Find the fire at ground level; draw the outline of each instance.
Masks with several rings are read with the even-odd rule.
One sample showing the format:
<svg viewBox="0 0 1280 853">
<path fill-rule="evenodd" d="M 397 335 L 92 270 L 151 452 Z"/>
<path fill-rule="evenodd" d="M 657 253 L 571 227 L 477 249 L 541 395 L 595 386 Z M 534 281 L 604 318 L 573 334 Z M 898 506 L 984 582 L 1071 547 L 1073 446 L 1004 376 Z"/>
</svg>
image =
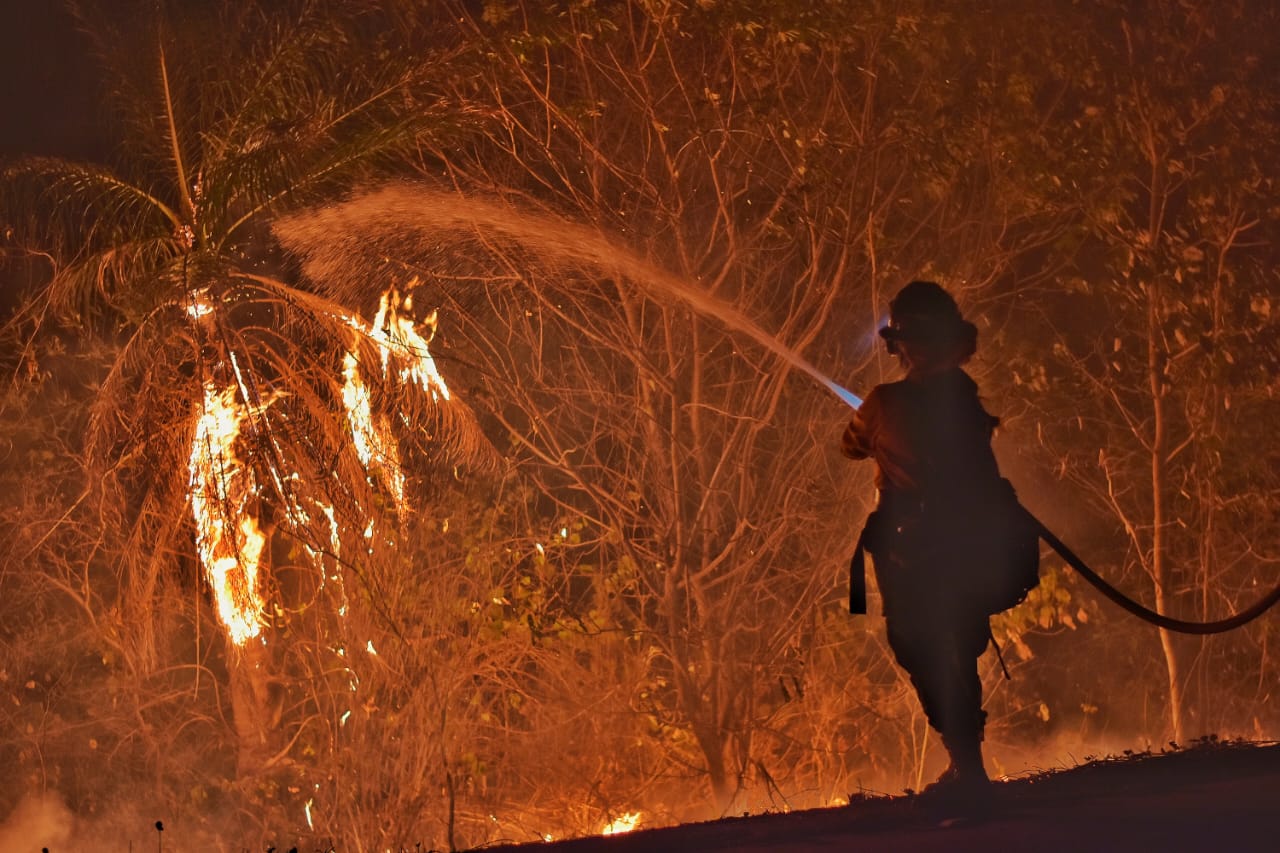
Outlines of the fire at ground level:
<svg viewBox="0 0 1280 853">
<path fill-rule="evenodd" d="M 1043 772 L 995 784 L 992 813 L 985 819 L 946 821 L 944 812 L 928 808 L 914 796 L 857 798 L 850 806 L 786 813 L 773 813 L 552 843 L 485 847 L 487 853 L 616 853 L 740 851 L 744 853 L 811 853 L 840 850 L 881 851 L 1032 850 L 1039 851 L 1120 850 L 1205 851 L 1276 850 L 1277 792 L 1280 788 L 1280 743 L 1207 743 L 1190 749 L 1107 758 L 1068 769 Z"/>
</svg>

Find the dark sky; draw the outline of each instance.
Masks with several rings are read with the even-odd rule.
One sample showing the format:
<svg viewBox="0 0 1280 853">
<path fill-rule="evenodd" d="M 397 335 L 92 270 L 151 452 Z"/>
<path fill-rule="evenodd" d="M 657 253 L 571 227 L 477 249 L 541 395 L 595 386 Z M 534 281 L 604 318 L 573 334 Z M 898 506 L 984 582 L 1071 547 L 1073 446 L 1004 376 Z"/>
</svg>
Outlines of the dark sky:
<svg viewBox="0 0 1280 853">
<path fill-rule="evenodd" d="M 96 77 L 87 39 L 79 32 L 61 0 L 0 0 L 0 138 L 0 157 L 21 154 L 55 154 L 76 159 L 101 159 L 107 152 L 107 139 L 100 126 Z"/>
</svg>

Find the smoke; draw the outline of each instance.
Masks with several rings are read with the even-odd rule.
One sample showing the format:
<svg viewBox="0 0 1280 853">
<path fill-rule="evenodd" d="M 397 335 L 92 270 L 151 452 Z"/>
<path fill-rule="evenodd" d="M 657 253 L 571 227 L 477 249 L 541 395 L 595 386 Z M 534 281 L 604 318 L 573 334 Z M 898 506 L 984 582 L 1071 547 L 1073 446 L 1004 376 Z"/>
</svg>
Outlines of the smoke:
<svg viewBox="0 0 1280 853">
<path fill-rule="evenodd" d="M 60 796 L 51 792 L 29 794 L 21 800 L 0 827 L 0 850 L 21 853 L 49 848 L 53 850 L 68 843 L 72 836 L 73 816 Z"/>
</svg>

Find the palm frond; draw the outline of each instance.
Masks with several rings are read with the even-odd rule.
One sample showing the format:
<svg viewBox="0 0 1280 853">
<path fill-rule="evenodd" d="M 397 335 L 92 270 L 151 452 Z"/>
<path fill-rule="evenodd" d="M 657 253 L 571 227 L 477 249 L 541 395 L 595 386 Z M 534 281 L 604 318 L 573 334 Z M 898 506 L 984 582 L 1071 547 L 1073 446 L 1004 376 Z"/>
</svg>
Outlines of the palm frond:
<svg viewBox="0 0 1280 853">
<path fill-rule="evenodd" d="M 182 149 L 184 138 L 180 132 L 174 110 L 173 88 L 170 80 L 165 50 L 161 38 L 157 47 L 161 87 L 165 118 L 165 134 L 169 143 L 171 155 L 171 164 L 176 174 L 176 184 L 184 212 L 194 217 L 195 206 L 192 200 L 187 169 L 187 161 Z"/>
<path fill-rule="evenodd" d="M 184 254 L 171 237 L 152 237 L 119 242 L 57 269 L 34 306 L 45 304 L 56 316 L 92 325 L 98 319 L 111 316 L 130 322 L 142 316 L 157 304 L 171 298 L 175 279 L 180 279 Z"/>
<path fill-rule="evenodd" d="M 254 299 L 279 306 L 269 347 L 258 347 L 259 354 L 269 357 L 283 376 L 290 376 L 303 368 L 315 375 L 324 375 L 330 386 L 328 416 L 333 416 L 338 398 L 337 385 L 343 354 L 353 351 L 361 352 L 360 364 L 376 365 L 383 357 L 379 344 L 369 336 L 367 322 L 337 302 L 269 278 L 244 273 L 242 277 L 262 290 Z M 454 396 L 446 400 L 396 379 L 365 371 L 365 380 L 376 387 L 381 406 L 399 422 L 405 436 L 436 458 L 493 470 L 499 457 L 467 404 Z M 419 354 L 402 353 L 391 358 L 404 358 Z M 285 382 L 288 388 L 297 383 Z"/>
<path fill-rule="evenodd" d="M 155 50 L 158 32 L 157 4 L 152 0 L 117 0 L 113 2 L 67 0 L 67 6 L 81 33 L 90 46 L 100 78 L 99 90 L 104 101 L 103 118 L 110 123 L 122 148 L 120 152 L 125 162 L 150 166 L 164 163 L 169 155 L 168 141 L 164 134 L 164 115 L 156 107 L 158 100 L 158 77 Z"/>
<path fill-rule="evenodd" d="M 14 238 L 33 243 L 42 242 L 57 249 L 101 245 L 126 234 L 132 237 L 142 234 L 172 233 L 183 225 L 183 220 L 157 193 L 121 178 L 105 168 L 51 157 L 30 157 L 11 163 L 0 170 L 0 215 L 8 228 L 14 229 Z"/>
<path fill-rule="evenodd" d="M 0 210 L 16 238 L 49 247 L 55 273 L 32 305 L 77 320 L 86 337 L 107 328 L 84 321 L 95 313 L 111 316 L 110 336 L 124 336 L 113 365 L 95 392 L 87 438 L 91 474 L 114 513 L 102 521 L 113 552 L 125 551 L 121 596 L 140 609 L 192 551 L 193 526 L 207 532 L 195 495 L 207 495 L 198 441 L 210 412 L 232 424 L 217 450 L 254 484 L 225 515 L 280 531 L 305 546 L 323 579 L 322 561 L 337 559 L 339 533 L 362 561 L 374 545 L 367 532 L 375 522 L 389 538 L 415 479 L 401 463 L 493 469 L 501 462 L 471 409 L 433 382 L 409 383 L 395 362 L 426 364 L 426 354 L 402 349 L 358 310 L 393 282 L 364 282 L 350 305 L 267 274 L 279 248 L 263 225 L 266 217 L 321 200 L 427 141 L 436 146 L 469 116 L 433 99 L 423 86 L 424 57 L 367 50 L 376 32 L 362 16 L 378 4 L 319 4 L 311 0 L 284 0 L 279 4 L 212 4 L 217 38 L 164 16 L 163 0 L 156 20 L 120 42 L 111 96 L 130 102 L 119 114 L 132 134 L 121 148 L 128 172 L 54 160 L 23 160 L 0 173 Z M 86 15 L 105 55 L 113 52 L 109 3 Z M 362 432 L 365 412 L 388 438 L 371 452 Z M 141 648 L 152 647 L 152 637 L 141 632 Z M 351 403 L 356 385 L 366 396 Z"/>
<path fill-rule="evenodd" d="M 297 208 L 329 196 L 347 187 L 363 170 L 374 166 L 381 160 L 391 160 L 419 138 L 424 122 L 421 118 L 369 128 L 358 134 L 314 152 L 311 161 L 300 163 L 297 149 L 290 150 L 284 145 L 262 150 L 221 164 L 228 179 L 218 184 L 231 194 L 224 200 L 226 220 L 219 229 L 224 241 L 221 246 L 232 245 L 245 224 L 265 213 Z"/>
</svg>

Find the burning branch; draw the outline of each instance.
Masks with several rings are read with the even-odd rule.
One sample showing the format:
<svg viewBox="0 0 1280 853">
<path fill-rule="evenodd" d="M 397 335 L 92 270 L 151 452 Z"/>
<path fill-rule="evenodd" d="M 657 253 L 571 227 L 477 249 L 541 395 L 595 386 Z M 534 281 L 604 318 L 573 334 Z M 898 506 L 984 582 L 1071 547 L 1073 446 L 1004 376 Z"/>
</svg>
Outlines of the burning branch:
<svg viewBox="0 0 1280 853">
<path fill-rule="evenodd" d="M 236 456 L 235 447 L 243 426 L 264 412 L 276 395 L 255 406 L 239 402 L 246 394 L 241 367 L 233 351 L 226 356 L 238 381 L 223 389 L 210 380 L 205 383 L 188 462 L 190 499 L 200 560 L 217 600 L 219 615 L 235 645 L 241 645 L 261 632 L 264 605 L 258 590 L 259 564 L 267 540 L 251 504 L 262 495 L 252 466 Z M 411 308 L 411 300 L 392 288 L 383 294 L 372 323 L 342 313 L 335 318 L 355 332 L 349 349 L 343 357 L 341 398 L 353 447 L 371 485 L 385 487 L 401 510 L 405 503 L 405 482 L 399 447 L 389 414 L 378 411 L 361 367 L 371 363 L 379 380 L 422 393 L 434 407 L 450 400 L 450 393 L 427 347 L 435 329 L 435 312 L 425 322 L 425 335 L 403 311 Z M 290 518 L 303 528 L 313 520 L 313 514 L 304 510 L 292 486 L 300 481 L 299 472 L 278 470 L 284 456 L 278 451 L 264 463 Z M 186 313 L 196 322 L 206 321 L 214 309 L 208 300 L 198 296 Z M 327 539 L 336 555 L 341 541 L 331 506 L 321 506 L 328 519 Z M 366 539 L 372 537 L 373 519 L 358 519 Z M 323 550 L 306 546 L 314 560 L 321 559 Z M 410 427 L 413 420 L 402 410 L 399 418 Z"/>
<path fill-rule="evenodd" d="M 237 401 L 235 387 L 219 390 L 211 380 L 204 384 L 203 404 L 197 420 L 189 463 L 189 490 L 192 513 L 195 521 L 198 553 L 208 581 L 216 597 L 219 615 L 234 643 L 240 645 L 259 634 L 263 625 L 261 616 L 264 606 L 258 590 L 259 561 L 267 539 L 248 505 L 257 497 L 258 487 L 252 471 L 236 457 L 234 447 L 244 421 L 252 413 Z"/>
<path fill-rule="evenodd" d="M 412 308 L 411 296 L 402 297 L 394 288 L 383 293 L 374 320 L 368 325 L 358 318 L 346 317 L 346 322 L 358 333 L 351 349 L 344 357 L 342 397 L 357 454 L 371 477 L 375 469 L 395 498 L 397 506 L 402 506 L 404 499 L 404 476 L 400 466 L 399 450 L 387 417 L 374 415 L 369 390 L 360 374 L 359 348 L 362 340 L 372 343 L 377 354 L 382 378 L 406 386 L 416 386 L 436 404 L 450 399 L 450 393 L 427 346 L 436 328 L 437 316 L 434 311 L 425 322 L 429 329 L 425 336 L 417 330 L 415 322 L 400 312 Z M 418 282 L 415 278 L 409 284 L 410 289 Z"/>
</svg>

